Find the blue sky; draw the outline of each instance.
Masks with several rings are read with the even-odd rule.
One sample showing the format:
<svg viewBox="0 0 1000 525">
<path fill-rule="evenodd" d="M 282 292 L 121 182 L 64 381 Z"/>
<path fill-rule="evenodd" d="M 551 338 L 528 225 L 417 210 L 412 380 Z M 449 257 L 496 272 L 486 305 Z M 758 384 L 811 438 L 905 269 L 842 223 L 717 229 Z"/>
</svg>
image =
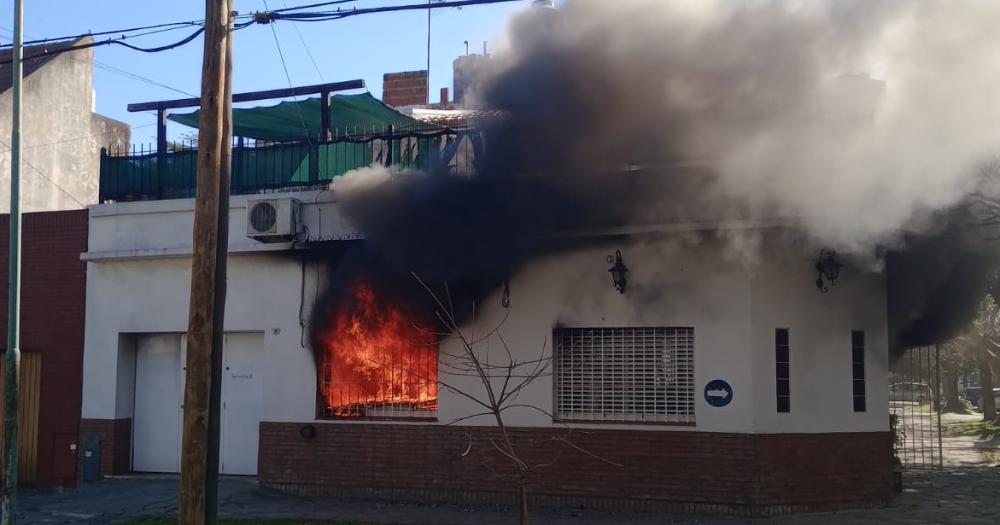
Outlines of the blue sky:
<svg viewBox="0 0 1000 525">
<path fill-rule="evenodd" d="M 426 68 L 427 11 L 412 12 L 366 15 L 334 21 L 311 23 L 278 22 L 274 26 L 293 84 L 300 85 L 363 78 L 374 95 L 380 97 L 383 73 Z M 204 0 L 153 1 L 149 0 L 25 0 L 25 40 L 178 21 L 198 20 L 204 17 Z M 439 89 L 451 85 L 451 61 L 465 52 L 464 41 L 469 41 L 471 52 L 481 52 L 484 42 L 498 41 L 511 14 L 530 5 L 528 0 L 503 4 L 434 10 L 432 16 L 431 99 L 436 102 Z M 146 54 L 115 46 L 97 47 L 95 61 L 160 82 L 173 88 L 193 94 L 199 93 L 202 41 L 201 37 L 183 47 L 158 54 Z M 152 113 L 127 113 L 127 103 L 186 97 L 180 93 L 139 81 L 95 66 L 96 111 L 133 125 L 133 142 L 155 142 L 155 118 Z M 236 92 L 280 88 L 288 85 L 270 26 L 256 25 L 238 32 L 234 44 L 234 88 Z M 13 1 L 3 0 L 0 5 L 0 37 L 7 44 L 12 26 Z M 159 45 L 184 38 L 187 29 L 136 39 L 136 45 Z M 236 0 L 236 9 L 241 13 L 265 9 L 263 0 Z M 417 3 L 425 0 L 360 0 L 354 4 L 363 7 L 392 4 Z M 319 0 L 266 0 L 271 9 L 315 3 Z M 310 50 L 319 70 L 309 61 L 293 23 Z M 170 136 L 189 131 L 177 124 L 170 124 Z"/>
</svg>

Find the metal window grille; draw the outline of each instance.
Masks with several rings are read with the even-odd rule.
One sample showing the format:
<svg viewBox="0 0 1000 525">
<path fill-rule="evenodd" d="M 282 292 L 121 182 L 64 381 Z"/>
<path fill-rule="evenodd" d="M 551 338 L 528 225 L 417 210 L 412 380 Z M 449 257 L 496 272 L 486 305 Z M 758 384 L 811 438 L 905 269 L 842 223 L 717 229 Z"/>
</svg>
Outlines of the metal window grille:
<svg viewBox="0 0 1000 525">
<path fill-rule="evenodd" d="M 343 365 L 328 358 L 323 366 L 320 395 L 322 399 L 321 417 L 332 418 L 374 418 L 433 419 L 437 417 L 438 401 L 437 364 L 437 345 L 429 345 L 416 352 L 404 354 L 398 348 L 382 349 L 376 359 L 365 363 L 367 372 L 362 374 L 337 374 L 336 366 Z"/>
<path fill-rule="evenodd" d="M 553 331 L 555 361 L 556 417 L 563 420 L 622 422 L 694 422 L 694 328 L 561 328 Z"/>
<path fill-rule="evenodd" d="M 852 331 L 852 386 L 853 408 L 854 412 L 866 412 L 866 406 L 865 361 L 865 331 Z"/>
</svg>

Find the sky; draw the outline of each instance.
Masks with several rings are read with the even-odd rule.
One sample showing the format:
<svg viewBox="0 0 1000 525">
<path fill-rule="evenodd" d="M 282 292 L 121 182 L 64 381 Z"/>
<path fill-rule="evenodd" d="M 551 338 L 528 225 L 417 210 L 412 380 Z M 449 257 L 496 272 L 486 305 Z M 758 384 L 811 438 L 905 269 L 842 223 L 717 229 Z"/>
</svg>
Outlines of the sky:
<svg viewBox="0 0 1000 525">
<path fill-rule="evenodd" d="M 364 78 L 368 90 L 380 99 L 383 73 L 426 69 L 427 11 L 422 11 L 365 15 L 340 20 L 310 23 L 280 21 L 272 25 L 255 25 L 235 33 L 233 92 L 286 88 L 290 82 L 295 86 Z M 155 113 L 128 113 L 127 103 L 190 97 L 199 94 L 202 44 L 201 36 L 184 47 L 151 55 L 116 46 L 99 46 L 95 51 L 94 83 L 97 113 L 131 124 L 133 143 L 155 143 Z M 24 38 L 30 40 L 179 21 L 204 19 L 204 0 L 26 0 Z M 470 52 L 482 52 L 484 41 L 490 47 L 502 38 L 506 22 L 515 11 L 528 7 L 528 0 L 502 4 L 443 9 L 432 11 L 431 102 L 436 102 L 441 87 L 451 87 L 453 58 L 466 53 L 464 41 L 469 41 Z M 241 13 L 273 9 L 315 3 L 320 0 L 236 0 L 236 10 Z M 0 42 L 9 43 L 13 24 L 13 0 L 0 1 Z M 180 40 L 190 32 L 185 29 L 136 39 L 132 44 L 144 46 L 156 46 Z M 367 7 L 419 3 L 425 0 L 360 0 L 347 6 Z M 167 133 L 172 137 L 194 131 L 171 122 Z M 179 91 L 157 86 L 131 77 L 121 71 L 144 77 Z M 275 40 L 275 33 L 288 69 L 286 76 Z M 315 62 L 315 67 L 305 50 L 307 46 Z"/>
</svg>

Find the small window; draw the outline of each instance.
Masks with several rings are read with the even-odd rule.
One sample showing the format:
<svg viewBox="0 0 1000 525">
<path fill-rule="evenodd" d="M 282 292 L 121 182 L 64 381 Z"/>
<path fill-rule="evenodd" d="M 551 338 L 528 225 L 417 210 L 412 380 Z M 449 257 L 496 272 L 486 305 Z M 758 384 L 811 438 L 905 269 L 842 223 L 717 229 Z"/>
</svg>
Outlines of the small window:
<svg viewBox="0 0 1000 525">
<path fill-rule="evenodd" d="M 777 412 L 782 413 L 790 413 L 790 361 L 789 338 L 789 329 L 780 328 L 775 330 L 776 393 L 776 404 Z"/>
<path fill-rule="evenodd" d="M 693 423 L 695 414 L 694 401 L 694 328 L 655 328 L 561 328 L 553 331 L 556 408 L 556 419 L 568 421 Z"/>
<path fill-rule="evenodd" d="M 854 412 L 866 412 L 866 406 L 865 363 L 865 332 L 856 330 L 852 332 L 852 352 L 851 356 L 852 364 L 852 386 L 853 408 Z"/>
</svg>

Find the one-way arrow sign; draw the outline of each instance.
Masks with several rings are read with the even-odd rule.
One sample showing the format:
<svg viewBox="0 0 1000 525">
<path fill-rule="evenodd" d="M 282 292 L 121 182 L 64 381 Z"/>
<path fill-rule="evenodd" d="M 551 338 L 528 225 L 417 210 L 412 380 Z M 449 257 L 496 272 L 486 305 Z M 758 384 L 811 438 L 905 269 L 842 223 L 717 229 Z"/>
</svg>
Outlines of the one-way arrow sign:
<svg viewBox="0 0 1000 525">
<path fill-rule="evenodd" d="M 706 384 L 704 394 L 705 399 L 708 404 L 715 407 L 722 407 L 727 405 L 732 401 L 733 395 L 733 389 L 726 381 L 719 379 L 715 379 Z"/>
</svg>

